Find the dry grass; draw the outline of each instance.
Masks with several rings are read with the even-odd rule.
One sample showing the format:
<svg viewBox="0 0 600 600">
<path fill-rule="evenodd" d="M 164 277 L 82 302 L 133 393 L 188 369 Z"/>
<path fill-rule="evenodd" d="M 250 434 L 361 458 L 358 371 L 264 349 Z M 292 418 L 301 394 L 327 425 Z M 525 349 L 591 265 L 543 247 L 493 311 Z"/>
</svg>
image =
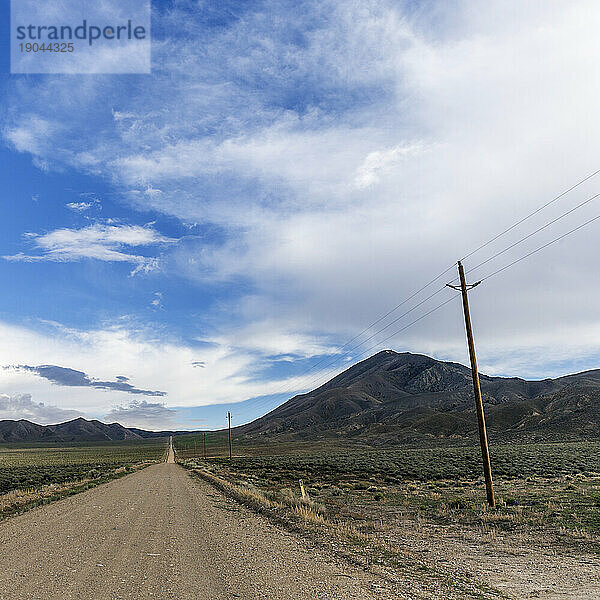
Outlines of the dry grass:
<svg viewBox="0 0 600 600">
<path fill-rule="evenodd" d="M 311 523 L 317 525 L 327 525 L 331 526 L 332 524 L 327 521 L 323 516 L 316 511 L 309 505 L 298 505 L 292 507 L 293 512 L 306 522 Z"/>
<path fill-rule="evenodd" d="M 33 488 L 24 490 L 14 490 L 0 496 L 0 514 L 14 511 L 45 499 L 53 497 L 64 493 L 78 486 L 84 485 L 93 480 L 89 479 L 84 479 L 76 481 L 60 484 L 51 484 L 44 486 L 40 489 Z"/>
<path fill-rule="evenodd" d="M 84 478 L 58 484 L 49 484 L 37 488 L 17 489 L 0 495 L 0 520 L 13 514 L 22 512 L 48 502 L 56 500 L 86 490 L 99 484 L 141 469 L 153 463 L 144 462 L 130 467 L 119 467 L 111 473 L 95 478 Z"/>
<path fill-rule="evenodd" d="M 455 574 L 435 572 L 416 555 L 410 554 L 393 543 L 379 536 L 370 522 L 365 521 L 358 526 L 354 518 L 359 515 L 341 515 L 330 507 L 310 499 L 297 497 L 289 487 L 274 491 L 262 490 L 247 481 L 237 479 L 233 481 L 226 476 L 212 472 L 208 464 L 189 460 L 182 462 L 184 466 L 228 496 L 273 519 L 292 530 L 307 534 L 345 558 L 366 568 L 377 568 L 380 575 L 388 576 L 397 581 L 400 573 L 416 586 L 418 580 L 430 590 L 445 590 L 443 597 L 448 600 L 458 598 L 496 599 L 504 597 L 499 592 Z M 424 597 L 439 598 L 435 593 Z"/>
<path fill-rule="evenodd" d="M 326 507 L 308 498 L 296 498 L 290 488 L 285 488 L 275 495 L 270 495 L 251 485 L 232 482 L 216 475 L 194 463 L 189 463 L 185 465 L 198 475 L 224 492 L 229 496 L 255 509 L 270 511 L 278 511 L 279 517 L 286 514 L 295 516 L 306 525 L 324 527 L 337 532 L 343 537 L 360 537 L 365 539 L 369 537 L 347 522 L 328 518 Z"/>
</svg>

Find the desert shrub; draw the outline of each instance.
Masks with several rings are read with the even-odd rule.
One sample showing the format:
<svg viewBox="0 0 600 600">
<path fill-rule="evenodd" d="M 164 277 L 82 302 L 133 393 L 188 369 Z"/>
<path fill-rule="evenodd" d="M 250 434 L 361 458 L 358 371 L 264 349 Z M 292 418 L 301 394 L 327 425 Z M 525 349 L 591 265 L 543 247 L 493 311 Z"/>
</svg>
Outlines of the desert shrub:
<svg viewBox="0 0 600 600">
<path fill-rule="evenodd" d="M 302 455 L 239 457 L 231 463 L 224 459 L 213 459 L 217 465 L 246 474 L 254 474 L 264 480 L 295 486 L 299 478 L 311 483 L 311 487 L 328 483 L 341 488 L 362 490 L 369 487 L 369 482 L 397 483 L 408 480 L 421 481 L 444 480 L 461 481 L 478 479 L 482 474 L 480 450 L 478 446 L 462 447 L 419 448 L 415 449 L 385 449 L 354 452 Z M 569 443 L 508 445 L 492 446 L 490 450 L 494 476 L 500 479 L 515 477 L 523 478 L 545 476 L 553 477 L 566 475 L 578 478 L 577 473 L 600 473 L 600 442 L 573 442 Z"/>
<path fill-rule="evenodd" d="M 457 497 L 447 500 L 447 504 L 450 509 L 464 510 L 470 505 L 467 499 L 461 497 Z"/>
<path fill-rule="evenodd" d="M 134 442 L 92 443 L 84 445 L 61 446 L 57 444 L 47 445 L 38 444 L 34 448 L 7 444 L 0 453 L 0 494 L 19 489 L 39 488 L 45 485 L 58 484 L 81 479 L 96 479 L 121 468 L 126 468 L 144 461 L 157 461 L 163 458 L 166 445 L 166 439 L 156 438 L 149 441 Z"/>
</svg>

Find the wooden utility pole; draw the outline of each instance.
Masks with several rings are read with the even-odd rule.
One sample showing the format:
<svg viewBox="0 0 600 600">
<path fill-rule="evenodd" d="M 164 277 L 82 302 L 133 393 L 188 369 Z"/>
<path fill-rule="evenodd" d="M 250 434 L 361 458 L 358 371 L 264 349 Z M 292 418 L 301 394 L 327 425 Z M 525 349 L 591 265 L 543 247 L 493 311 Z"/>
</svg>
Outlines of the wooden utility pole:
<svg viewBox="0 0 600 600">
<path fill-rule="evenodd" d="M 229 412 L 227 413 L 228 423 L 228 431 L 229 451 L 229 459 L 232 459 L 232 449 L 231 428 L 231 413 Z"/>
<path fill-rule="evenodd" d="M 460 281 L 460 286 L 455 286 L 448 284 L 448 286 L 461 291 L 465 323 L 470 359 L 477 415 L 481 450 L 488 503 L 491 507 L 495 507 L 495 500 L 489 453 L 485 420 L 482 398 L 478 372 L 468 299 L 468 291 L 481 283 L 481 280 L 475 283 L 467 286 L 462 262 L 458 261 L 458 269 Z"/>
<path fill-rule="evenodd" d="M 207 456 L 206 451 L 206 432 L 203 432 L 203 456 L 205 460 Z"/>
</svg>

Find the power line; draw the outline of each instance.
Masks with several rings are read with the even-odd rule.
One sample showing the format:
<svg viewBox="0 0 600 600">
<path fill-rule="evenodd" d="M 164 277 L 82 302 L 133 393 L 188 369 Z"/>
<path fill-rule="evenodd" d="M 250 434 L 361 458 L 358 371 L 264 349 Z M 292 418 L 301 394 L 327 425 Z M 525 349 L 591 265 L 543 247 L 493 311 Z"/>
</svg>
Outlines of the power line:
<svg viewBox="0 0 600 600">
<path fill-rule="evenodd" d="M 600 215 L 597 215 L 565 233 L 553 239 L 512 262 L 484 277 L 481 281 L 487 280 L 504 271 L 516 264 L 538 252 L 559 241 L 592 223 L 600 219 Z"/>
<path fill-rule="evenodd" d="M 411 322 L 369 347 L 358 355 L 358 359 L 379 346 L 389 340 L 411 327 L 415 324 L 438 310 L 453 300 L 461 294 L 453 296 L 441 303 Z M 309 387 L 316 381 L 322 378 L 322 374 L 308 382 L 307 388 Z M 334 360 L 325 367 L 331 366 L 338 360 Z"/>
<path fill-rule="evenodd" d="M 364 329 L 342 345 L 338 350 L 342 351 L 350 344 L 369 331 L 374 326 L 378 324 L 431 285 L 443 277 L 448 272 L 454 268 L 454 264 L 452 264 L 427 283 L 404 300 L 391 309 L 382 316 L 370 324 Z M 423 301 L 387 325 L 384 329 L 395 323 L 398 320 L 422 304 L 424 301 Z M 314 369 L 325 361 L 326 359 L 322 358 L 310 367 L 307 372 Z M 380 330 L 366 340 L 363 340 L 360 345 L 371 339 L 381 331 Z M 444 289 L 442 288 L 431 296 L 425 299 L 425 301 L 430 298 Z M 351 352 L 352 349 L 346 351 L 346 353 Z"/>
<path fill-rule="evenodd" d="M 397 317 L 388 324 L 370 336 L 369 338 L 347 350 L 344 354 L 352 352 L 390 327 L 401 319 L 406 316 L 432 298 L 446 289 L 442 287 L 418 303 L 410 309 Z M 340 355 L 331 360 L 322 368 L 326 369 L 329 368 L 342 359 L 342 355 Z M 305 387 L 310 387 L 314 381 L 320 380 L 323 375 L 319 374 L 307 383 Z M 291 385 L 280 392 L 275 392 L 283 394 L 291 391 L 295 386 Z M 323 359 L 302 374 L 300 376 L 307 374 L 323 361 Z"/>
<path fill-rule="evenodd" d="M 546 248 L 551 245 L 561 240 L 592 223 L 600 219 L 600 215 L 597 215 L 565 233 L 555 238 L 491 273 L 480 280 L 483 281 L 489 279 Z M 460 295 L 455 295 L 435 307 L 409 323 L 360 353 L 359 357 L 363 356 L 382 344 L 406 330 L 410 327 L 428 316 L 453 300 Z M 307 387 L 310 387 L 316 381 L 322 378 L 322 374 L 308 382 Z M 326 368 L 336 363 L 337 359 L 327 364 Z M 568 212 L 572 212 L 578 207 L 575 208 Z M 599 194 L 591 198 L 596 198 Z M 543 227 L 547 227 L 552 222 Z M 429 297 L 433 297 L 434 294 Z"/>
<path fill-rule="evenodd" d="M 579 225 L 560 235 L 545 243 L 524 255 L 491 273 L 480 280 L 482 282 L 493 277 L 535 254 L 580 230 L 594 222 L 600 220 L 600 214 L 587 220 Z M 378 345 L 393 337 L 416 322 L 429 315 L 460 295 L 459 294 L 452 297 L 426 313 L 402 329 L 395 332 L 383 340 L 380 341 Z M 568 212 L 571 212 L 579 207 L 576 207 Z M 589 199 L 586 203 L 600 194 Z M 367 352 L 373 348 L 372 346 Z"/>
<path fill-rule="evenodd" d="M 442 288 L 395 319 L 366 339 L 342 353 L 350 344 L 358 339 L 401 307 L 414 298 L 454 268 L 455 262 L 420 288 L 366 327 L 359 333 L 347 341 L 339 348 L 340 353 L 335 362 L 342 360 L 344 354 L 348 354 L 380 333 L 420 306 L 426 301 L 444 289 Z M 537 214 L 589 180 L 600 173 L 600 168 L 580 180 L 576 183 L 513 224 L 464 256 L 461 261 L 472 256 Z M 596 198 L 599 193 L 554 220 L 473 268 L 471 271 L 487 263 L 555 222 Z M 324 363 L 328 358 L 322 357 L 305 371 L 306 375 Z M 282 394 L 290 390 L 283 390 Z M 332 364 L 328 363 L 325 368 Z"/>
<path fill-rule="evenodd" d="M 445 290 L 445 287 L 442 287 L 431 294 L 422 300 L 410 309 L 406 311 L 397 317 L 389 323 L 358 344 L 347 350 L 345 354 L 351 353 L 352 352 L 381 333 L 418 308 L 441 292 Z M 340 357 L 338 357 L 332 362 L 337 362 Z M 330 362 L 326 367 L 334 363 Z"/>
<path fill-rule="evenodd" d="M 482 266 L 490 262 L 501 255 L 515 247 L 524 241 L 528 239 L 562 219 L 582 207 L 588 204 L 600 196 L 600 193 L 597 193 L 549 222 L 500 251 L 467 271 L 471 273 Z"/>
<path fill-rule="evenodd" d="M 597 215 L 565 233 L 555 238 L 502 267 L 481 279 L 483 281 L 491 278 L 535 254 L 574 233 L 592 223 L 600 219 L 600 215 Z M 368 353 L 387 341 L 388 341 L 438 310 L 459 296 L 461 294 L 456 294 L 428 311 L 422 315 L 378 342 L 364 350 L 358 356 L 359 358 Z M 312 384 L 322 378 L 322 374 L 308 382 L 306 386 L 310 388 Z M 328 364 L 325 368 L 333 365 L 339 360 L 337 359 Z M 284 393 L 289 390 L 285 390 L 280 393 Z M 429 297 L 433 297 L 434 294 Z"/>
<path fill-rule="evenodd" d="M 434 297 L 441 292 L 445 290 L 445 287 L 442 287 L 425 298 L 410 309 L 397 317 L 385 326 L 364 340 L 358 345 L 347 351 L 347 352 L 351 352 L 358 347 L 363 344 L 369 341 L 396 323 L 405 316 L 406 316 L 429 300 Z"/>
<path fill-rule="evenodd" d="M 553 198 L 506 229 L 478 247 L 460 259 L 461 262 L 465 260 L 489 245 L 524 222 L 554 203 L 564 196 L 595 176 L 600 173 L 600 169 L 585 177 L 569 188 Z"/>
<path fill-rule="evenodd" d="M 566 195 L 600 173 L 599 168 L 559 194 L 464 256 L 461 261 L 467 259 L 505 235 Z M 340 351 L 369 331 L 374 326 L 378 324 L 441 278 L 456 265 L 453 263 L 436 276 L 405 299 L 392 308 L 342 345 Z M 598 197 L 600 194 L 596 194 L 553 220 L 472 268 L 470 272 L 484 265 L 568 215 Z M 411 312 L 442 291 L 445 288 L 441 288 L 383 327 L 369 337 L 326 364 L 325 369 L 340 361 L 347 354 L 358 348 L 368 341 L 372 339 Z M 361 356 L 393 337 L 440 308 L 451 300 L 448 300 L 384 339 L 360 354 Z M 600 217 L 596 217 L 562 236 L 526 255 L 488 276 L 486 278 L 491 277 L 575 231 Z M 300 377 L 309 373 L 325 362 L 326 358 L 324 357 L 296 377 Z M 291 386 L 279 392 L 273 392 L 270 396 L 288 393 L 296 386 Z M 266 403 L 270 400 L 265 398 L 258 403 Z M 313 379 L 308 384 L 308 388 L 312 383 Z M 260 405 L 256 403 L 255 408 Z M 321 378 L 320 374 L 317 379 Z"/>
<path fill-rule="evenodd" d="M 597 215 L 574 228 L 542 245 L 517 259 L 509 263 L 503 267 L 482 278 L 481 281 L 489 279 L 546 248 L 576 232 L 590 224 L 600 219 L 600 215 Z M 374 345 L 366 349 L 360 356 L 366 354 L 378 346 L 384 343 L 444 306 L 461 295 L 456 294 L 413 321 L 380 341 Z M 600 195 L 600 193 L 568 212 L 569 213 Z"/>
<path fill-rule="evenodd" d="M 414 320 L 405 326 L 397 330 L 385 338 L 381 340 L 376 344 L 367 349 L 361 356 L 369 352 L 387 341 L 391 339 L 400 333 L 406 330 L 410 327 L 438 310 L 456 298 L 460 296 L 460 294 L 455 294 L 457 295 L 452 296 L 443 302 L 439 304 L 418 318 Z"/>
<path fill-rule="evenodd" d="M 537 214 L 589 180 L 600 173 L 600 168 L 580 180 L 576 183 L 513 224 L 464 256 L 461 261 L 472 256 Z M 412 294 L 369 325 L 359 333 L 345 343 L 340 347 L 340 351 L 369 331 L 374 326 L 382 321 L 441 278 L 455 266 L 455 262 Z M 487 263 L 559 220 L 598 197 L 600 193 L 592 197 L 525 237 L 511 245 L 475 267 L 471 271 Z M 360 343 L 359 346 L 365 343 L 411 312 L 423 303 L 423 301 L 404 313 Z M 307 373 L 321 365 L 326 360 L 324 356 L 308 369 Z M 442 289 L 426 298 L 425 301 L 443 290 Z M 351 352 L 358 347 L 356 345 L 344 353 Z M 341 360 L 342 354 L 335 360 Z"/>
<path fill-rule="evenodd" d="M 344 354 L 352 352 L 390 327 L 401 319 L 409 314 L 429 300 L 446 289 L 442 287 L 422 300 L 414 306 L 397 317 L 392 321 L 366 339 L 347 350 Z M 309 373 L 310 371 L 315 369 L 318 365 L 323 363 L 325 359 L 321 359 L 304 372 L 299 375 L 300 377 Z M 339 355 L 327 363 L 323 368 L 327 368 L 340 361 L 344 355 Z M 291 385 L 286 388 L 274 394 L 283 394 L 291 391 L 295 386 Z M 307 383 L 306 387 L 310 387 L 314 381 L 319 379 L 323 376 L 320 374 Z M 447 269 L 435 278 L 437 280 L 450 269 Z M 267 398 L 260 402 L 268 403 Z M 355 339 L 359 336 L 356 336 L 352 339 Z M 258 403 L 253 406 L 259 406 Z M 420 289 L 425 289 L 426 286 Z M 453 264 L 450 268 L 453 268 Z"/>
</svg>

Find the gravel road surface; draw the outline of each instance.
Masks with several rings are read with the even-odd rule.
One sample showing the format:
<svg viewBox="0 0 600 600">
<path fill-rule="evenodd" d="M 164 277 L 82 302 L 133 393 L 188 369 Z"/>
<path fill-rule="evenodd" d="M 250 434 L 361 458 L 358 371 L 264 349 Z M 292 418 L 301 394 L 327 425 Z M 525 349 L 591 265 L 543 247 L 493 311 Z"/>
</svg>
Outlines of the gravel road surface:
<svg viewBox="0 0 600 600">
<path fill-rule="evenodd" d="M 280 600 L 301 599 L 346 599 L 397 598 L 377 577 L 349 567 L 302 539 L 279 528 L 221 495 L 206 483 L 191 478 L 174 460 L 170 452 L 169 460 L 88 491 L 33 510 L 0 523 L 0 600 L 132 599 L 222 600 L 235 598 Z"/>
</svg>

